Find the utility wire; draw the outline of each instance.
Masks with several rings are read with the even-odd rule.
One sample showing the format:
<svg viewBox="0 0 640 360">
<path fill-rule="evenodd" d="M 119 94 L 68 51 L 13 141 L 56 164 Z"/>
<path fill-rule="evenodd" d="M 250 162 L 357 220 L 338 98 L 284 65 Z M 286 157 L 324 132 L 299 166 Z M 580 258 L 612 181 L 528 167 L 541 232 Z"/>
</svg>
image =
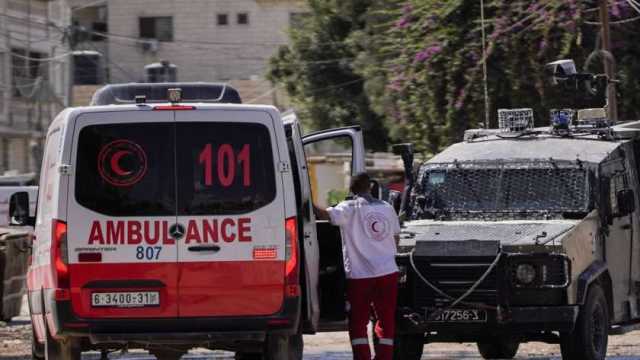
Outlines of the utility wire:
<svg viewBox="0 0 640 360">
<path fill-rule="evenodd" d="M 59 60 L 64 58 L 72 54 L 73 53 L 69 52 L 57 56 L 46 58 L 42 58 L 26 56 L 12 51 L 9 52 L 13 56 L 31 61 L 36 62 L 50 62 Z"/>
<path fill-rule="evenodd" d="M 85 8 L 92 7 L 98 5 L 106 5 L 107 1 L 108 0 L 97 0 L 92 2 L 74 7 L 70 8 L 72 12 L 80 10 Z"/>
<path fill-rule="evenodd" d="M 632 18 L 621 20 L 616 21 L 612 21 L 608 24 L 614 25 L 618 25 L 631 23 L 640 20 L 640 16 L 637 16 Z M 601 22 L 595 21 L 584 21 L 585 24 L 592 25 L 601 26 L 602 24 Z"/>
</svg>

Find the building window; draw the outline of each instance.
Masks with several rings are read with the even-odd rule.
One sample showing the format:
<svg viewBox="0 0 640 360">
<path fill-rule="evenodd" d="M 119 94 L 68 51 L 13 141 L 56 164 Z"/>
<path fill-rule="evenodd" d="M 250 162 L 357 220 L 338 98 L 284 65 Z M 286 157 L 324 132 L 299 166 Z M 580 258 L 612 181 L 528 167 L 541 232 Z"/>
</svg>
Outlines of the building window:
<svg viewBox="0 0 640 360">
<path fill-rule="evenodd" d="M 94 22 L 91 24 L 92 32 L 91 37 L 91 41 L 97 42 L 100 41 L 105 41 L 106 37 L 101 34 L 105 34 L 108 33 L 108 26 L 106 22 Z"/>
<path fill-rule="evenodd" d="M 153 39 L 160 41 L 173 41 L 173 17 L 140 17 L 139 22 L 140 38 Z"/>
<path fill-rule="evenodd" d="M 240 25 L 248 25 L 249 23 L 249 14 L 247 13 L 238 13 L 237 16 L 237 24 Z"/>
<path fill-rule="evenodd" d="M 45 53 L 35 52 L 27 52 L 23 49 L 13 48 L 11 50 L 12 55 L 11 58 L 12 80 L 14 92 L 14 97 L 27 97 L 32 94 L 37 83 L 38 78 L 48 79 L 48 62 L 40 60 L 49 56 Z"/>
<path fill-rule="evenodd" d="M 217 14 L 217 25 L 220 26 L 224 26 L 228 25 L 228 14 L 224 13 L 219 13 L 221 14 Z"/>
</svg>

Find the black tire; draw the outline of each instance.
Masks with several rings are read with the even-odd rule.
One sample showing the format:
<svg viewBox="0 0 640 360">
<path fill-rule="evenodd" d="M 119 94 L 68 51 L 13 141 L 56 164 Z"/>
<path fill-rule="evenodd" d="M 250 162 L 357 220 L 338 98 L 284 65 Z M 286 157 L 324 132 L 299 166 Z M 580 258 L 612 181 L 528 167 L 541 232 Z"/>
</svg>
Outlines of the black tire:
<svg viewBox="0 0 640 360">
<path fill-rule="evenodd" d="M 81 350 L 79 342 L 76 339 L 70 338 L 60 341 L 53 338 L 49 331 L 47 324 L 45 323 L 46 339 L 44 347 L 45 360 L 81 360 Z"/>
<path fill-rule="evenodd" d="M 397 334 L 394 339 L 393 360 L 418 360 L 422 357 L 424 349 L 424 335 L 420 334 Z"/>
<path fill-rule="evenodd" d="M 32 359 L 35 360 L 44 360 L 45 358 L 45 345 L 38 342 L 35 332 L 32 325 L 32 343 L 31 341 Z"/>
<path fill-rule="evenodd" d="M 303 360 L 303 352 L 304 346 L 303 337 L 301 333 L 297 333 L 289 337 L 288 352 L 288 360 Z"/>
<path fill-rule="evenodd" d="M 595 284 L 590 287 L 585 304 L 582 306 L 573 332 L 569 333 L 561 334 L 561 352 L 563 360 L 604 360 L 606 356 L 608 342 L 609 320 L 609 309 L 606 297 L 604 292 L 600 285 Z"/>
<path fill-rule="evenodd" d="M 157 360 L 178 360 L 182 358 L 182 357 L 185 353 L 184 351 L 176 350 L 164 349 L 162 350 L 158 350 L 150 352 L 155 356 Z"/>
<path fill-rule="evenodd" d="M 235 360 L 262 360 L 263 358 L 262 354 L 256 353 L 248 353 L 236 352 L 235 355 Z"/>
<path fill-rule="evenodd" d="M 263 360 L 302 360 L 303 356 L 303 340 L 301 332 L 290 336 L 286 335 L 268 335 L 265 344 L 263 356 Z"/>
<path fill-rule="evenodd" d="M 505 339 L 505 340 L 497 342 L 478 342 L 477 345 L 479 351 L 481 355 L 484 359 L 510 359 L 514 358 L 517 353 L 520 343 L 519 341 L 509 339 Z"/>
</svg>

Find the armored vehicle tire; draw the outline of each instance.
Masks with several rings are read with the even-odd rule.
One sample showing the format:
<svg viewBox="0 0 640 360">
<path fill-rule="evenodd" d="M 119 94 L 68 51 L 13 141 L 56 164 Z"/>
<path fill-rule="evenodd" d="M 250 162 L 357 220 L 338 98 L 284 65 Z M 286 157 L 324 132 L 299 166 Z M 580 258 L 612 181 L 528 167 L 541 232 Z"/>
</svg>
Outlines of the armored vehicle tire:
<svg viewBox="0 0 640 360">
<path fill-rule="evenodd" d="M 394 347 L 393 360 L 419 360 L 422 356 L 424 348 L 424 336 L 421 334 L 403 334 L 401 335 L 396 335 L 394 342 Z"/>
<path fill-rule="evenodd" d="M 248 353 L 236 352 L 235 355 L 234 359 L 237 360 L 262 360 L 262 354 L 258 353 Z"/>
<path fill-rule="evenodd" d="M 503 341 L 493 342 L 478 342 L 477 345 L 479 351 L 481 355 L 484 359 L 512 359 L 516 354 L 519 348 L 520 342 L 514 340 L 506 339 L 501 340 Z"/>
<path fill-rule="evenodd" d="M 163 350 L 159 350 L 151 351 L 151 354 L 155 356 L 157 360 L 179 360 L 185 353 L 184 351 L 167 349 L 161 349 Z"/>
<path fill-rule="evenodd" d="M 582 306 L 573 333 L 561 334 L 561 351 L 563 360 L 601 360 L 605 359 L 607 350 L 609 323 L 608 304 L 604 292 L 598 284 L 592 286 L 589 290 L 585 304 Z"/>
<path fill-rule="evenodd" d="M 74 339 L 68 339 L 65 341 L 59 341 L 53 338 L 50 333 L 47 325 L 45 321 L 46 339 L 44 347 L 45 360 L 81 360 L 81 351 L 79 342 Z"/>
<path fill-rule="evenodd" d="M 31 342 L 32 358 L 34 360 L 44 360 L 45 358 L 45 352 L 44 345 L 39 343 L 36 336 L 35 332 L 32 327 L 32 344 Z"/>
</svg>

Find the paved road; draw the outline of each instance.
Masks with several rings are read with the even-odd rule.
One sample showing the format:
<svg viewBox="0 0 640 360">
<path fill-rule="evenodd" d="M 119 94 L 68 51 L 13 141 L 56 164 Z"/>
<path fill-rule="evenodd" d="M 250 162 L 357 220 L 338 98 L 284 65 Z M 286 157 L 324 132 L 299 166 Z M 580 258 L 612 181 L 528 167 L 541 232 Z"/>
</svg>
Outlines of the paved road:
<svg viewBox="0 0 640 360">
<path fill-rule="evenodd" d="M 325 333 L 319 335 L 305 336 L 305 360 L 352 360 L 346 333 Z M 30 336 L 31 330 L 28 321 L 23 320 L 4 325 L 0 323 L 0 360 L 30 360 Z M 474 344 L 429 344 L 425 348 L 424 360 L 451 360 L 455 359 L 468 360 L 481 360 Z M 610 338 L 609 355 L 608 360 L 640 360 L 640 332 L 635 332 L 622 336 Z M 558 346 L 539 343 L 529 343 L 521 346 L 517 359 L 540 360 L 561 360 Z M 182 358 L 186 360 L 233 360 L 233 354 L 224 352 L 214 352 L 203 350 L 197 350 Z M 143 352 L 136 352 L 123 356 L 116 354 L 111 354 L 110 359 L 135 360 L 154 360 L 155 358 Z M 100 355 L 96 353 L 85 353 L 82 360 L 98 360 Z"/>
</svg>

